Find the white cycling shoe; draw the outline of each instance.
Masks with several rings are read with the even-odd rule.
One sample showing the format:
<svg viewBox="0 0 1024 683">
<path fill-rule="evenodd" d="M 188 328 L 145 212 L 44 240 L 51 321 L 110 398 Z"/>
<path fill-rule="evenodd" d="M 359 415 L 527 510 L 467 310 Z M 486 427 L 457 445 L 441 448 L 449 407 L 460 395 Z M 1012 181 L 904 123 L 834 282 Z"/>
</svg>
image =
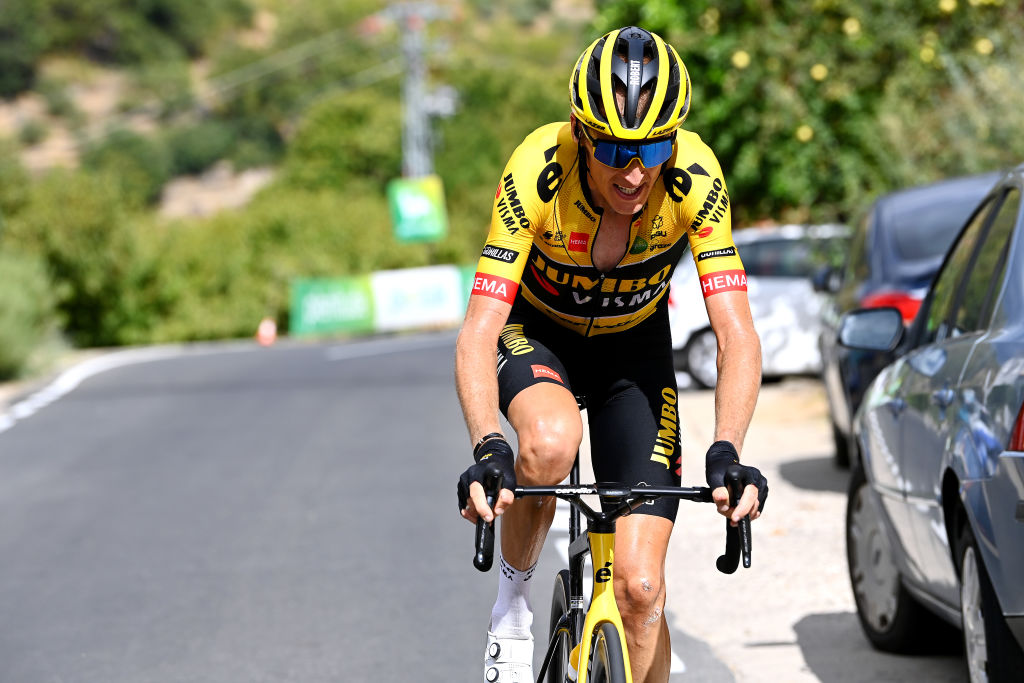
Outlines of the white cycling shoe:
<svg viewBox="0 0 1024 683">
<path fill-rule="evenodd" d="M 489 683 L 533 683 L 532 665 L 533 659 L 534 641 L 532 636 L 527 639 L 497 636 L 488 630 L 487 646 L 485 654 L 484 669 L 484 682 Z"/>
</svg>

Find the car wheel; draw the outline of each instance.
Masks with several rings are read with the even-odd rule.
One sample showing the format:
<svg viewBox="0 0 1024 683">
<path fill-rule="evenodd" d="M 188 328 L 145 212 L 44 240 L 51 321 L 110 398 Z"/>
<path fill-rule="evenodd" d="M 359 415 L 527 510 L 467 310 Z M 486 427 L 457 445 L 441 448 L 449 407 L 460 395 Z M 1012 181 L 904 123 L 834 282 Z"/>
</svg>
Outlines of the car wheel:
<svg viewBox="0 0 1024 683">
<path fill-rule="evenodd" d="M 691 336 L 686 345 L 683 352 L 687 371 L 697 384 L 704 388 L 713 388 L 717 382 L 717 338 L 712 329 L 708 328 L 698 332 Z"/>
<path fill-rule="evenodd" d="M 917 603 L 904 586 L 887 532 L 884 526 L 879 505 L 869 496 L 869 486 L 862 468 L 858 465 L 852 475 L 848 496 L 846 527 L 848 569 L 859 620 L 865 635 L 874 647 L 884 651 L 900 653 L 919 652 L 926 644 L 926 639 L 933 637 L 939 620 Z"/>
<path fill-rule="evenodd" d="M 964 646 L 969 677 L 972 683 L 986 682 L 1019 681 L 1020 673 L 1024 668 L 1024 654 L 1007 626 L 982 560 L 973 534 L 968 525 L 964 524 L 958 538 L 958 564 L 960 576 L 961 609 Z"/>
</svg>

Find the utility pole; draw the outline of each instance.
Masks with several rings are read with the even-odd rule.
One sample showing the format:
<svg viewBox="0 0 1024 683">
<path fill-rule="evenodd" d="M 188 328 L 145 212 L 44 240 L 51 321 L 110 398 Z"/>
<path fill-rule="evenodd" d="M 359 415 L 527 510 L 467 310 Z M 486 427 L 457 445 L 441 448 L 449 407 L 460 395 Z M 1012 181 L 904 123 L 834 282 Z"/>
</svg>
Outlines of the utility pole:
<svg viewBox="0 0 1024 683">
<path fill-rule="evenodd" d="M 450 115 L 455 109 L 455 90 L 449 87 L 443 87 L 433 92 L 428 91 L 426 81 L 427 70 L 425 57 L 426 45 L 425 29 L 430 20 L 446 18 L 451 14 L 449 10 L 427 2 L 410 2 L 393 5 L 382 13 L 395 20 L 400 29 L 403 55 L 406 69 L 403 87 L 403 176 L 410 179 L 433 174 L 432 153 L 433 149 L 430 121 L 431 115 Z"/>
</svg>

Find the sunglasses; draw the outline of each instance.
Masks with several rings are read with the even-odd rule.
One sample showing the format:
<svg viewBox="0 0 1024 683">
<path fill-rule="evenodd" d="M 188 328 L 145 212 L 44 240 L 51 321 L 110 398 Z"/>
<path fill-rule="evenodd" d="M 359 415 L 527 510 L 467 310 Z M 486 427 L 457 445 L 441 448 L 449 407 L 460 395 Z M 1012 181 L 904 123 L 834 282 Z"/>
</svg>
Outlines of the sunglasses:
<svg viewBox="0 0 1024 683">
<path fill-rule="evenodd" d="M 593 146 L 594 156 L 601 163 L 612 168 L 621 169 L 626 168 L 634 158 L 639 159 L 644 168 L 652 168 L 665 162 L 671 157 L 674 147 L 675 133 L 667 138 L 637 143 L 633 142 L 619 142 L 592 138 L 585 125 L 580 125 L 580 129 Z"/>
</svg>

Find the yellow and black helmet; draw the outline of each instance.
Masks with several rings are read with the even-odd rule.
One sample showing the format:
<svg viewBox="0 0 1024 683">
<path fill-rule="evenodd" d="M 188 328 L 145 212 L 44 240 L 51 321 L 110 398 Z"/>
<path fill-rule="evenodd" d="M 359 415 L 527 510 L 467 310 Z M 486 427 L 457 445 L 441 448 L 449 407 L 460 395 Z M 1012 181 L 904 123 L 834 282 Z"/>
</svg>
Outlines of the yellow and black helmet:
<svg viewBox="0 0 1024 683">
<path fill-rule="evenodd" d="M 690 104 L 691 88 L 688 73 L 676 50 L 657 35 L 641 28 L 631 26 L 611 31 L 593 42 L 581 55 L 570 79 L 570 102 L 575 116 L 589 127 L 620 139 L 637 140 L 664 136 L 676 130 L 687 116 Z M 621 115 L 616 100 L 617 90 L 626 102 Z M 645 110 L 641 105 L 642 101 L 648 103 Z"/>
</svg>

